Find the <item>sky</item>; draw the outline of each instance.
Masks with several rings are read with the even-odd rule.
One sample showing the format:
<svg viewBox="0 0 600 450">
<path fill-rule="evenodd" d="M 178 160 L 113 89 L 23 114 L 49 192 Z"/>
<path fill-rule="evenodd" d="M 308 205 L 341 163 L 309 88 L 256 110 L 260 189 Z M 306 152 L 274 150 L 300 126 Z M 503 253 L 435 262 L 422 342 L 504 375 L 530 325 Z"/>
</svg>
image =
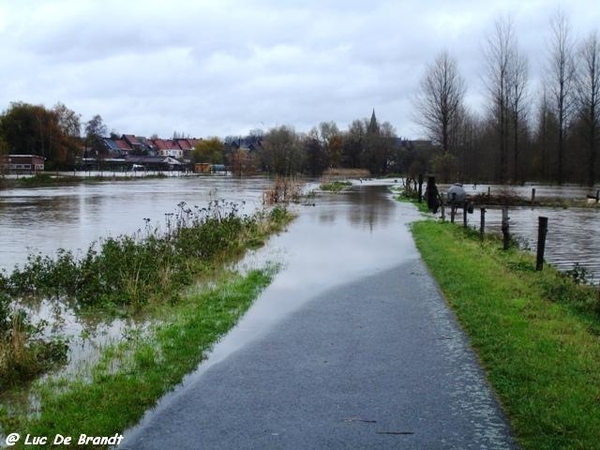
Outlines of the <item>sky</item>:
<svg viewBox="0 0 600 450">
<path fill-rule="evenodd" d="M 483 83 L 485 41 L 497 20 L 511 16 L 522 52 L 528 57 L 531 86 L 529 96 L 532 107 L 539 96 L 538 87 L 547 60 L 551 18 L 559 9 L 569 18 L 573 37 L 580 38 L 600 29 L 600 5 L 597 0 L 411 0 L 304 0 L 0 0 L 0 110 L 5 111 L 16 101 L 51 107 L 60 102 L 81 115 L 82 124 L 99 114 L 110 132 L 169 138 L 175 132 L 191 137 L 243 135 L 255 129 L 265 130 L 282 125 L 291 126 L 304 133 L 320 123 L 334 121 L 342 131 L 355 119 L 368 118 L 374 108 L 379 121 L 389 121 L 399 136 L 411 139 L 423 138 L 423 132 L 415 122 L 412 103 L 428 65 L 445 49 L 456 61 L 467 86 L 467 105 L 475 112 L 484 112 L 486 101 Z"/>
</svg>

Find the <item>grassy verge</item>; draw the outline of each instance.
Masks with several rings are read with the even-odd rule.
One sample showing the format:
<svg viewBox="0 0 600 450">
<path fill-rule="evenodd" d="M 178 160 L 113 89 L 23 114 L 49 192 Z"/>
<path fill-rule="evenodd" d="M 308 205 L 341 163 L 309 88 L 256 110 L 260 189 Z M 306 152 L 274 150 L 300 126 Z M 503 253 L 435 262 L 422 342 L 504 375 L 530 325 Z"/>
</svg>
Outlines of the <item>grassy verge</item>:
<svg viewBox="0 0 600 450">
<path fill-rule="evenodd" d="M 430 213 L 426 199 L 422 199 L 420 203 L 415 196 L 409 195 L 406 194 L 405 190 L 401 189 L 395 189 L 394 191 L 396 195 L 395 198 L 397 201 L 404 202 L 408 202 L 413 204 L 417 207 L 420 212 L 426 213 Z"/>
<path fill-rule="evenodd" d="M 132 334 L 122 342 L 107 349 L 101 362 L 92 369 L 88 378 L 73 380 L 56 380 L 38 385 L 36 389 L 41 401 L 40 415 L 35 417 L 11 416 L 4 410 L 0 409 L 0 421 L 5 434 L 17 432 L 24 437 L 27 433 L 37 436 L 54 436 L 58 433 L 64 436 L 73 436 L 75 441 L 82 433 L 90 436 L 112 436 L 137 422 L 148 408 L 152 407 L 158 398 L 182 381 L 183 376 L 194 369 L 214 343 L 235 324 L 261 290 L 270 283 L 273 270 L 251 271 L 247 276 L 221 281 L 212 289 L 189 295 L 172 307 L 164 307 L 156 313 L 162 319 L 152 330 Z M 77 448 L 101 448 L 106 447 L 90 445 Z M 24 448 L 22 440 L 15 448 Z"/>
<path fill-rule="evenodd" d="M 519 443 L 525 449 L 598 449 L 600 424 L 600 323 L 597 293 L 590 286 L 580 286 L 551 268 L 536 273 L 533 257 L 517 250 L 501 251 L 501 245 L 496 241 L 479 242 L 474 234 L 449 224 L 425 221 L 414 224 L 413 231 L 419 250 L 467 333 L 510 420 Z"/>
</svg>

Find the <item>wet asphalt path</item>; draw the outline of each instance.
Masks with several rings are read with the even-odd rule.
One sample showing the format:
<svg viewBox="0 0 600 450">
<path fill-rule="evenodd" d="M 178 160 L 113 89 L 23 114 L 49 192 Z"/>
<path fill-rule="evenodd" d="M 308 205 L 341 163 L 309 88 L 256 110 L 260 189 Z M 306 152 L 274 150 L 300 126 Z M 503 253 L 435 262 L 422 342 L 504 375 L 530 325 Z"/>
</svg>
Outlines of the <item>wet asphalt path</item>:
<svg viewBox="0 0 600 450">
<path fill-rule="evenodd" d="M 250 342 L 213 364 L 165 401 L 138 426 L 127 433 L 121 449 L 389 449 L 516 449 L 506 421 L 492 395 L 469 345 L 419 257 L 415 254 L 395 264 L 325 290 L 299 306 Z"/>
</svg>

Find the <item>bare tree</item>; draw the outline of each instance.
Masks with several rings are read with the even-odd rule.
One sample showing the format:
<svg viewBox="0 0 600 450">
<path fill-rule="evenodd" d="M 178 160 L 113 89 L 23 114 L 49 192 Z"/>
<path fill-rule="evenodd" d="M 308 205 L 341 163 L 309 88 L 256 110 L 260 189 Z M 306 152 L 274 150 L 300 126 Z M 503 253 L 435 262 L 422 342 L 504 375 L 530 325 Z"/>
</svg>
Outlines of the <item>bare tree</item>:
<svg viewBox="0 0 600 450">
<path fill-rule="evenodd" d="M 550 97 L 550 106 L 558 121 L 557 164 L 556 180 L 560 185 L 564 180 L 564 163 L 568 130 L 573 114 L 575 103 L 574 93 L 576 74 L 574 60 L 574 43 L 571 35 L 570 24 L 563 12 L 559 11 L 551 18 L 551 36 L 547 86 Z"/>
<path fill-rule="evenodd" d="M 515 44 L 514 28 L 510 19 L 500 19 L 495 22 L 494 32 L 487 37 L 487 45 L 484 51 L 484 55 L 486 66 L 486 85 L 491 100 L 490 105 L 490 112 L 491 118 L 498 135 L 500 180 L 504 182 L 508 181 L 508 153 L 509 131 L 509 98 L 510 92 L 509 81 Z"/>
<path fill-rule="evenodd" d="M 526 127 L 528 111 L 527 93 L 528 79 L 528 62 L 525 56 L 521 55 L 515 46 L 512 64 L 509 73 L 509 108 L 512 125 L 511 129 L 513 140 L 513 146 L 512 150 L 513 156 L 513 181 L 518 182 L 521 176 L 519 158 L 521 151 L 521 136 Z"/>
<path fill-rule="evenodd" d="M 521 124 L 525 116 L 525 98 L 527 82 L 527 60 L 519 54 L 517 39 L 512 21 L 509 17 L 496 20 L 493 32 L 487 36 L 484 52 L 485 66 L 485 82 L 490 100 L 489 115 L 497 135 L 497 140 L 499 160 L 499 179 L 506 183 L 509 179 L 509 154 L 512 132 L 513 180 L 518 179 L 519 137 Z"/>
<path fill-rule="evenodd" d="M 102 151 L 103 147 L 101 141 L 102 137 L 107 134 L 107 128 L 103 121 L 102 117 L 97 114 L 85 124 L 86 144 L 86 148 L 89 144 L 93 150 L 96 154 Z"/>
<path fill-rule="evenodd" d="M 332 122 L 322 122 L 319 124 L 318 131 L 319 138 L 329 157 L 330 163 L 333 167 L 339 167 L 342 156 L 342 147 L 343 143 L 342 134 L 335 122 L 331 121 Z"/>
<path fill-rule="evenodd" d="M 366 136 L 366 126 L 364 121 L 356 119 L 349 126 L 347 131 L 344 135 L 342 153 L 343 151 L 342 158 L 344 167 L 351 168 L 357 168 L 361 167 L 361 158 L 364 148 Z"/>
<path fill-rule="evenodd" d="M 591 187 L 596 182 L 596 172 L 597 158 L 600 136 L 600 44 L 597 33 L 593 32 L 582 44 L 578 54 L 579 58 L 577 84 L 577 99 L 580 123 L 582 128 L 582 136 L 587 151 L 588 179 L 588 183 Z"/>
<path fill-rule="evenodd" d="M 462 120 L 463 106 L 466 89 L 464 80 L 458 71 L 457 61 L 450 57 L 448 51 L 443 51 L 432 65 L 428 67 L 420 83 L 420 91 L 414 101 L 415 113 L 415 121 L 424 128 L 428 136 L 435 144 L 440 145 L 444 154 L 455 152 L 458 135 Z"/>
<path fill-rule="evenodd" d="M 531 165 L 533 165 L 533 171 L 538 178 L 548 181 L 552 179 L 555 162 L 556 154 L 549 151 L 552 143 L 557 141 L 558 135 L 558 126 L 556 118 L 550 105 L 550 100 L 547 87 L 542 85 L 540 96 L 540 100 L 537 108 L 536 119 L 537 124 L 534 133 L 534 151 L 532 158 Z"/>
</svg>

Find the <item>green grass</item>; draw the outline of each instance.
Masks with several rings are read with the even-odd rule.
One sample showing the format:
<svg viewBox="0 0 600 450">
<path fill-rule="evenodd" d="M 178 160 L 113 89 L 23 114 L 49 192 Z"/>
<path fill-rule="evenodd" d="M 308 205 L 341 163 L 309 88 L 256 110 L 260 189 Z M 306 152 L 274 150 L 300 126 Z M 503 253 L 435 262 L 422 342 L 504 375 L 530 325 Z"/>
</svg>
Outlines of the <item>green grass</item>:
<svg viewBox="0 0 600 450">
<path fill-rule="evenodd" d="M 597 294 L 590 286 L 579 286 L 549 266 L 537 273 L 533 256 L 515 249 L 504 252 L 496 239 L 481 243 L 474 235 L 450 224 L 431 221 L 414 223 L 413 231 L 419 250 L 470 339 L 507 414 L 520 445 L 525 449 L 600 449 L 600 323 Z"/>
<path fill-rule="evenodd" d="M 331 181 L 333 182 L 323 183 L 320 185 L 320 189 L 324 191 L 335 192 L 335 193 L 339 192 L 345 188 L 352 185 L 352 182 L 348 181 Z"/>
<path fill-rule="evenodd" d="M 89 378 L 74 380 L 61 379 L 38 384 L 36 390 L 42 400 L 39 417 L 9 416 L 6 411 L 0 410 L 0 421 L 6 433 L 17 432 L 24 436 L 28 433 L 38 436 L 53 436 L 58 433 L 76 437 L 83 433 L 92 436 L 112 436 L 139 421 L 145 411 L 153 406 L 160 397 L 182 381 L 184 375 L 194 370 L 215 342 L 229 330 L 245 312 L 261 290 L 270 283 L 274 270 L 251 271 L 246 277 L 236 276 L 228 281 L 221 281 L 212 289 L 189 295 L 172 307 L 164 306 L 155 313 L 162 319 L 150 332 L 132 333 L 122 342 L 107 349 L 102 360 L 91 371 Z"/>
<path fill-rule="evenodd" d="M 411 196 L 407 196 L 402 190 L 398 191 L 393 191 L 396 192 L 395 200 L 402 202 L 408 202 L 413 204 L 417 207 L 420 212 L 427 213 L 431 212 L 428 206 L 427 202 L 424 197 L 420 203 L 417 198 Z"/>
</svg>

